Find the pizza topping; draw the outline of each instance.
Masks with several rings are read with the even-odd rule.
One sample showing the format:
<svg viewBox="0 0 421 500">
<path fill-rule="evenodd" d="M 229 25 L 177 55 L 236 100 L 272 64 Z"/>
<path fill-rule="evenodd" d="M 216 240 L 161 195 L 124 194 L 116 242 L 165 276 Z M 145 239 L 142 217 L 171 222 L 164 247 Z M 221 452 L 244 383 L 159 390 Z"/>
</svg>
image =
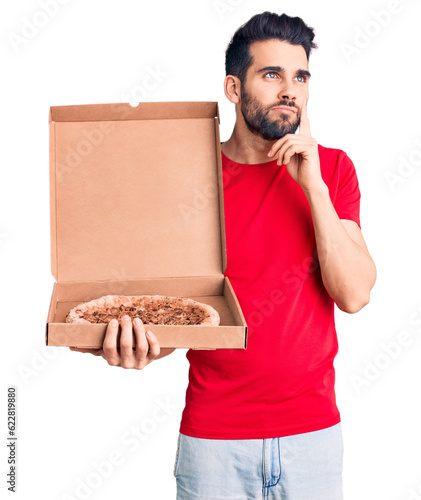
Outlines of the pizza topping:
<svg viewBox="0 0 421 500">
<path fill-rule="evenodd" d="M 120 320 L 125 314 L 133 318 L 140 318 L 143 324 L 170 325 L 184 325 L 219 324 L 219 314 L 211 307 L 193 300 L 176 297 L 158 296 L 105 296 L 98 299 L 82 304 L 72 309 L 66 318 L 66 322 L 107 323 L 113 319 Z"/>
</svg>

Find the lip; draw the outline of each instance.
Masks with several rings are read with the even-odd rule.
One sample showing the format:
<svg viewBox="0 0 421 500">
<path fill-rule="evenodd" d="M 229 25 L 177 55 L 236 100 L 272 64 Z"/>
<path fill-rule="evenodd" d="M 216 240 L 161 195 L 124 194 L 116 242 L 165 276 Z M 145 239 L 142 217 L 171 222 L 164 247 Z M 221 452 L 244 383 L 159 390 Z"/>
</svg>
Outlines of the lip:
<svg viewBox="0 0 421 500">
<path fill-rule="evenodd" d="M 292 114 L 296 113 L 296 110 L 294 108 L 290 107 L 275 107 L 277 108 L 273 108 L 273 109 L 281 112 L 287 114 Z"/>
</svg>

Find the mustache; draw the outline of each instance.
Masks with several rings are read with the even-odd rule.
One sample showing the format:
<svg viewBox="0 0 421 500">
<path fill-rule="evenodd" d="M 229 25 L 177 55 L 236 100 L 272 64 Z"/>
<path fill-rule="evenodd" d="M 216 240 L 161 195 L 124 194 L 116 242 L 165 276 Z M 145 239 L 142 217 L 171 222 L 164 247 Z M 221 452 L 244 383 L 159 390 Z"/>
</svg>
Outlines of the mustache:
<svg viewBox="0 0 421 500">
<path fill-rule="evenodd" d="M 298 111 L 298 109 L 294 102 L 292 101 L 283 100 L 279 102 L 280 103 L 272 106 L 270 106 L 270 108 L 277 107 L 285 106 L 286 107 L 296 108 Z"/>
</svg>

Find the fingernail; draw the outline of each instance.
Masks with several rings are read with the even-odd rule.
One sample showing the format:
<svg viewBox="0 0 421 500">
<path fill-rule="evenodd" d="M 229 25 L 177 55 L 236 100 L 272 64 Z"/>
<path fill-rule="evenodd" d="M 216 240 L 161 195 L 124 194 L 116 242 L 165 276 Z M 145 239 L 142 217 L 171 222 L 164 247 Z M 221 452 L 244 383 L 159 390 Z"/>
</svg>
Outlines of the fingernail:
<svg viewBox="0 0 421 500">
<path fill-rule="evenodd" d="M 118 325 L 118 321 L 116 319 L 112 319 L 114 320 L 111 320 L 110 325 L 113 326 L 113 327 Z"/>
<path fill-rule="evenodd" d="M 134 324 L 136 325 L 140 325 L 140 321 L 139 318 L 135 318 L 134 320 Z"/>
<path fill-rule="evenodd" d="M 152 332 L 148 331 L 147 330 L 146 335 L 150 338 L 152 338 Z"/>
<path fill-rule="evenodd" d="M 130 319 L 130 317 L 128 315 L 124 315 L 122 319 L 125 321 L 131 320 Z"/>
</svg>

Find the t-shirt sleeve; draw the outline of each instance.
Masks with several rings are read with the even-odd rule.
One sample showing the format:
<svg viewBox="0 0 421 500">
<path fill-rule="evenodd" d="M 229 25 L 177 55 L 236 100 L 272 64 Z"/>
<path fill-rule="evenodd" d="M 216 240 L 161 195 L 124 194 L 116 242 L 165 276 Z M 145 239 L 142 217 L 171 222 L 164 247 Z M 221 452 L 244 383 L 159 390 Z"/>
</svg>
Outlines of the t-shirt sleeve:
<svg viewBox="0 0 421 500">
<path fill-rule="evenodd" d="M 360 220 L 360 202 L 361 196 L 359 188 L 359 184 L 355 168 L 353 163 L 346 153 L 342 152 L 339 162 L 339 176 L 337 193 L 335 198 L 334 207 L 340 219 L 349 219 L 355 221 L 361 229 Z"/>
</svg>

